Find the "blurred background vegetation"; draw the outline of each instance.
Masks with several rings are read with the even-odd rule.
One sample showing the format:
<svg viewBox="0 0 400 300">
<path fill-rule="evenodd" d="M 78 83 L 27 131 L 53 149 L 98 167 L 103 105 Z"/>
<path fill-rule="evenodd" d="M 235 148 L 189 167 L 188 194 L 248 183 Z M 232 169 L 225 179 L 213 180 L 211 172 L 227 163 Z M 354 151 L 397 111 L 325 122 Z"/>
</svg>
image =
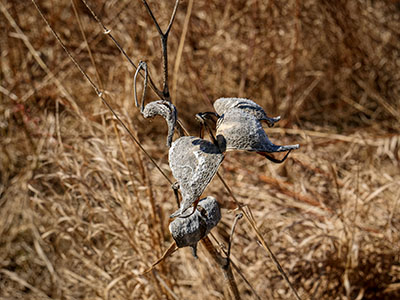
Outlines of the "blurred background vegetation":
<svg viewBox="0 0 400 300">
<path fill-rule="evenodd" d="M 192 135 L 198 134 L 194 113 L 212 110 L 212 102 L 220 97 L 247 97 L 262 105 L 270 116 L 282 115 L 282 121 L 274 128 L 265 130 L 275 144 L 301 144 L 283 165 L 275 165 L 256 155 L 245 153 L 228 153 L 220 170 L 239 200 L 250 207 L 259 228 L 303 299 L 400 299 L 400 163 L 400 1 L 326 1 L 322 0 L 262 1 L 199 1 L 183 0 L 180 4 L 169 39 L 169 64 L 172 101 L 177 106 L 180 119 Z M 192 257 L 189 249 L 181 249 L 146 276 L 142 274 L 165 250 L 172 241 L 168 229 L 169 215 L 177 208 L 170 185 L 123 131 L 57 42 L 30 1 L 0 0 L 0 299 L 229 299 L 222 274 L 200 246 L 198 261 Z M 168 165 L 168 150 L 165 144 L 166 127 L 162 119 L 145 120 L 133 104 L 133 69 L 79 0 L 40 0 L 38 4 L 51 24 L 77 60 L 162 169 L 172 178 Z M 160 87 L 162 80 L 161 52 L 158 34 L 141 1 L 113 1 L 93 0 L 88 2 L 135 63 L 146 61 L 153 79 Z M 240 221 L 233 242 L 232 259 L 241 272 L 234 272 L 242 299 L 292 299 L 287 285 L 245 221 Z M 225 247 L 235 214 L 233 201 L 216 177 L 204 194 L 217 197 L 224 217 L 212 235 Z M 148 1 L 162 28 L 166 28 L 175 1 Z M 149 91 L 147 101 L 156 100 L 156 95 Z M 181 39 L 184 43 L 181 56 L 178 51 Z"/>
</svg>

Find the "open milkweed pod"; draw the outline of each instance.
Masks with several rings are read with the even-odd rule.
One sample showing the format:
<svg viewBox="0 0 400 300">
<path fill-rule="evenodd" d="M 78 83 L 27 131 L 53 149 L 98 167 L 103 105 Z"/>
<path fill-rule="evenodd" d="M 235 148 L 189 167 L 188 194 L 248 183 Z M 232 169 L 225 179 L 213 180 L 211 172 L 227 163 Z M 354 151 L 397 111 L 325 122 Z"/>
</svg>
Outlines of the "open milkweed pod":
<svg viewBox="0 0 400 300">
<path fill-rule="evenodd" d="M 221 116 L 217 123 L 216 136 L 221 151 L 237 150 L 254 151 L 252 152 L 269 153 L 287 151 L 300 148 L 298 144 L 294 145 L 280 146 L 273 144 L 268 137 L 260 123 L 254 115 L 246 112 L 238 108 L 231 108 Z"/>
<path fill-rule="evenodd" d="M 223 160 L 224 156 L 218 147 L 214 144 L 206 140 L 190 136 L 184 136 L 175 141 L 169 151 L 169 163 L 173 176 L 177 180 L 182 196 L 182 201 L 180 207 L 171 217 L 176 217 L 180 216 L 190 207 L 197 202 L 199 198 L 214 176 Z"/>
<path fill-rule="evenodd" d="M 161 116 L 166 120 L 168 128 L 167 145 L 169 147 L 171 147 L 173 135 L 174 133 L 177 120 L 177 110 L 175 106 L 170 102 L 163 100 L 159 100 L 148 103 L 145 107 L 142 113 L 145 118 L 149 118 L 154 117 L 157 115 Z"/>
<path fill-rule="evenodd" d="M 259 121 L 266 121 L 269 127 L 275 126 L 273 125 L 280 120 L 280 116 L 274 118 L 268 117 L 262 107 L 253 101 L 249 99 L 243 98 L 220 98 L 215 101 L 213 105 L 215 110 L 220 116 L 226 113 L 229 109 L 234 108 L 239 108 L 246 112 L 251 114 L 255 116 Z"/>
<path fill-rule="evenodd" d="M 198 204 L 198 208 L 193 214 L 186 218 L 177 218 L 170 223 L 169 229 L 176 243 L 179 248 L 190 246 L 193 252 L 193 256 L 197 258 L 196 250 L 197 248 L 197 243 L 209 233 L 213 227 L 217 225 L 221 218 L 221 212 L 218 203 L 215 198 L 211 196 L 208 196 L 200 200 Z"/>
</svg>

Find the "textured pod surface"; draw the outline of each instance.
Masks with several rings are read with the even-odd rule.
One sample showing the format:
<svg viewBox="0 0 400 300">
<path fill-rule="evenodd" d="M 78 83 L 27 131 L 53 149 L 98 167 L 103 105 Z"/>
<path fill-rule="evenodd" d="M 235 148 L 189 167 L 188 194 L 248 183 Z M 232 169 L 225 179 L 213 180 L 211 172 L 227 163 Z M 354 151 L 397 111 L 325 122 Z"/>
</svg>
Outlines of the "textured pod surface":
<svg viewBox="0 0 400 300">
<path fill-rule="evenodd" d="M 275 152 L 281 152 L 300 148 L 298 144 L 295 145 L 281 146 L 276 145 L 271 142 L 257 118 L 252 114 L 246 112 L 239 108 L 231 108 L 222 115 L 217 124 L 216 137 L 222 151 L 233 150 L 242 150 L 260 152 L 266 152 L 270 153 Z"/>
<path fill-rule="evenodd" d="M 262 107 L 253 101 L 249 99 L 243 98 L 220 98 L 215 101 L 213 105 L 215 110 L 217 114 L 222 115 L 232 108 L 240 108 L 245 112 L 249 113 L 253 115 L 260 121 L 266 121 L 270 127 L 280 120 L 280 117 L 272 118 L 268 117 Z"/>
<path fill-rule="evenodd" d="M 220 209 L 218 203 L 214 197 L 208 195 L 208 197 L 201 199 L 198 205 L 202 209 L 197 209 L 193 214 L 186 218 L 177 218 L 170 223 L 169 229 L 176 243 L 179 248 L 184 247 L 191 246 L 193 249 L 195 257 L 197 243 L 209 233 L 211 229 L 217 225 L 221 218 Z"/>
<path fill-rule="evenodd" d="M 176 123 L 177 121 L 177 110 L 175 106 L 171 103 L 167 101 L 163 100 L 158 100 L 149 103 L 146 105 L 142 113 L 145 118 L 151 118 L 157 115 L 161 116 L 166 120 L 168 128 L 167 145 L 169 148 L 171 145 Z"/>
<path fill-rule="evenodd" d="M 216 173 L 220 164 L 222 163 L 224 157 L 219 148 L 211 142 L 196 137 L 186 136 L 180 138 L 173 143 L 169 151 L 169 164 L 173 175 L 179 184 L 182 196 L 182 201 L 180 209 L 171 216 L 173 217 L 182 213 L 194 203 L 201 195 L 209 183 Z"/>
</svg>

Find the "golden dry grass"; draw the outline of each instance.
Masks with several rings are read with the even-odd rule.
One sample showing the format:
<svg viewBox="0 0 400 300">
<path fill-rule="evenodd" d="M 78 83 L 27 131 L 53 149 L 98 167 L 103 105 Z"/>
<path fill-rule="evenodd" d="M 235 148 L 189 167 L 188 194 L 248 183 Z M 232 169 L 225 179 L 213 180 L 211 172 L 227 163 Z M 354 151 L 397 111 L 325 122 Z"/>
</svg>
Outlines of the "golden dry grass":
<svg viewBox="0 0 400 300">
<path fill-rule="evenodd" d="M 174 74 L 174 64 L 189 1 L 181 2 L 169 41 L 170 76 L 178 88 L 171 93 L 185 127 L 195 136 L 198 129 L 193 117 L 196 112 L 212 110 L 211 102 L 222 96 L 247 97 L 262 105 L 270 115 L 281 115 L 283 119 L 275 129 L 266 129 L 272 140 L 282 144 L 301 143 L 300 150 L 293 152 L 283 165 L 275 165 L 255 155 L 243 153 L 228 153 L 220 171 L 239 201 L 250 206 L 261 233 L 276 255 L 302 299 L 400 299 L 400 103 L 400 9 L 398 1 L 194 1 L 178 74 Z M 177 208 L 170 185 L 119 126 L 56 41 L 30 1 L 1 0 L 0 39 L 0 299 L 223 299 L 228 297 L 221 271 L 200 245 L 198 261 L 192 257 L 189 249 L 180 249 L 147 275 L 140 275 L 162 254 L 172 241 L 168 229 L 169 215 Z M 166 128 L 162 120 L 145 121 L 134 106 L 132 88 L 134 71 L 80 2 L 77 7 L 98 71 L 98 77 L 89 55 L 70 1 L 46 1 L 38 1 L 49 21 L 85 70 L 104 91 L 108 100 L 156 161 L 171 179 L 165 142 Z M 156 84 L 162 81 L 159 37 L 140 1 L 96 1 L 89 2 L 135 63 L 144 59 Z M 231 257 L 261 299 L 292 299 L 289 289 L 248 224 L 242 219 L 237 226 Z M 234 217 L 234 202 L 216 177 L 204 194 L 216 196 L 223 208 L 223 218 L 213 234 L 225 247 Z M 174 1 L 149 1 L 162 27 L 166 26 Z M 255 295 L 238 273 L 233 271 L 242 299 L 257 299 Z M 149 92 L 149 100 L 157 98 Z"/>
</svg>

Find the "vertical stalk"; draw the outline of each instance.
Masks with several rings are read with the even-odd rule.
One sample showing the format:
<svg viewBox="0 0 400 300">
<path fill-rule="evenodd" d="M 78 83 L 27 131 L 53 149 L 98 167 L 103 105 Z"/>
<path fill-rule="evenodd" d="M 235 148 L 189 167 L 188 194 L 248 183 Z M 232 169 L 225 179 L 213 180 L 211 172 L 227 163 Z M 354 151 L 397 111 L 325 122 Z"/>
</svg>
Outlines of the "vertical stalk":
<svg viewBox="0 0 400 300">
<path fill-rule="evenodd" d="M 234 300 L 239 300 L 241 299 L 239 293 L 230 265 L 230 260 L 231 259 L 222 257 L 215 248 L 209 238 L 207 236 L 201 240 L 202 244 L 213 259 L 220 267 L 224 275 L 224 279 L 225 283 L 227 283 L 230 291 L 232 295 Z"/>
<path fill-rule="evenodd" d="M 163 70 L 164 74 L 163 91 L 162 90 L 163 94 L 164 100 L 171 102 L 168 84 L 168 62 L 167 43 L 168 35 L 166 34 L 167 35 L 162 35 L 161 39 L 163 58 Z"/>
</svg>

